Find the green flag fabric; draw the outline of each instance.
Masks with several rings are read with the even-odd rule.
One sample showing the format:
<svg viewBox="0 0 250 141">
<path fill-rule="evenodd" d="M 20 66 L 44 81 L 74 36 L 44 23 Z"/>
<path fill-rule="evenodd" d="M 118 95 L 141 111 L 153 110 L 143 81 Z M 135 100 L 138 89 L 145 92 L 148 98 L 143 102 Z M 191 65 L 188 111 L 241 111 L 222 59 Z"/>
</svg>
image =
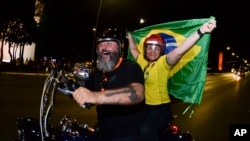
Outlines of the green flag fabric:
<svg viewBox="0 0 250 141">
<path fill-rule="evenodd" d="M 186 52 L 178 63 L 174 67 L 171 71 L 168 80 L 168 89 L 170 94 L 176 98 L 179 99 L 185 103 L 200 104 L 201 102 L 204 89 L 205 85 L 207 69 L 208 50 L 210 42 L 211 34 L 204 34 L 188 52 Z M 173 49 L 177 47 L 189 36 L 200 28 L 200 26 L 207 22 L 211 19 L 215 19 L 212 16 L 211 18 L 197 19 L 186 20 L 170 22 L 154 25 L 130 32 L 133 38 L 138 47 L 139 52 L 143 53 L 143 43 L 146 37 L 147 37 L 151 34 L 159 34 L 163 37 L 166 42 L 166 49 L 165 53 L 167 53 Z M 127 58 L 135 61 L 128 48 Z"/>
</svg>

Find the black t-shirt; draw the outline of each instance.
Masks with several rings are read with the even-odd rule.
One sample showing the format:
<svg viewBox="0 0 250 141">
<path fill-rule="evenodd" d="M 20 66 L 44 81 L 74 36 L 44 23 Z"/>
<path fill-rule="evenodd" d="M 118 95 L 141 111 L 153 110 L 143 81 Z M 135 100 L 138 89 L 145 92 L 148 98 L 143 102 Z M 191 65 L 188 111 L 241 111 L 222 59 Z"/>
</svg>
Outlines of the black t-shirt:
<svg viewBox="0 0 250 141">
<path fill-rule="evenodd" d="M 138 127 L 138 126 L 142 120 L 143 116 L 141 112 L 144 105 L 144 100 L 140 103 L 135 105 L 97 105 L 96 110 L 97 108 L 98 127 L 101 133 L 105 135 L 109 135 L 116 136 L 128 134 Z M 86 83 L 87 88 L 94 91 L 100 91 L 103 86 L 107 89 L 112 89 L 124 87 L 134 82 L 140 83 L 144 85 L 144 80 L 143 73 L 139 65 L 135 62 L 124 59 L 123 60 L 119 67 L 113 71 L 106 74 L 104 74 L 100 71 L 96 70 L 91 74 L 89 79 Z M 103 83 L 103 79 L 106 75 L 107 79 L 107 82 Z"/>
</svg>

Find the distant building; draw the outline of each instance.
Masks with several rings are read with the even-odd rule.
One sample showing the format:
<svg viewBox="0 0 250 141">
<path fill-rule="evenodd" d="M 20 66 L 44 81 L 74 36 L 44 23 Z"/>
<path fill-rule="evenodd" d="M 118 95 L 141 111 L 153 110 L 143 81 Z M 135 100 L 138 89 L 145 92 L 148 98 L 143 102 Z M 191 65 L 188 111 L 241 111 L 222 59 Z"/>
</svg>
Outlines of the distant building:
<svg viewBox="0 0 250 141">
<path fill-rule="evenodd" d="M 23 58 L 24 60 L 29 59 L 34 60 L 35 56 L 35 43 L 30 44 L 32 45 L 25 45 Z M 10 60 L 10 56 L 8 52 L 8 45 L 9 47 L 8 43 L 6 44 L 4 44 L 3 51 L 3 58 L 2 62 L 10 62 L 11 58 Z M 16 54 L 16 59 L 20 57 L 19 54 L 20 51 L 18 47 Z M 12 54 L 13 54 L 13 50 L 11 49 Z M 2 44 L 2 41 L 0 41 L 0 44 Z"/>
</svg>

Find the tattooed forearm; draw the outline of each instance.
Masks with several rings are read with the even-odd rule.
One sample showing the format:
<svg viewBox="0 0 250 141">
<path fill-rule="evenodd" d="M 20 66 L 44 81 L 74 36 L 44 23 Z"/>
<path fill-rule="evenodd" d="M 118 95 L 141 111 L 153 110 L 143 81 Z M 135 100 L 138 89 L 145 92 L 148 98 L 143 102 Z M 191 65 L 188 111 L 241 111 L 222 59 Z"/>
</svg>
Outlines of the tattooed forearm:
<svg viewBox="0 0 250 141">
<path fill-rule="evenodd" d="M 131 95 L 129 97 L 130 100 L 133 101 L 137 101 L 138 97 L 138 93 L 137 95 L 135 88 L 134 90 L 134 87 L 130 86 L 128 88 L 130 91 Z"/>
<path fill-rule="evenodd" d="M 123 89 L 119 91 L 112 92 L 106 93 L 105 97 L 106 96 L 109 97 L 120 94 L 129 93 L 131 94 L 127 97 L 133 102 L 137 101 L 138 97 L 138 94 L 137 94 L 135 89 L 133 88 L 135 87 L 129 86 L 127 87 L 126 87 Z M 122 99 L 118 100 L 118 103 L 120 100 Z"/>
</svg>

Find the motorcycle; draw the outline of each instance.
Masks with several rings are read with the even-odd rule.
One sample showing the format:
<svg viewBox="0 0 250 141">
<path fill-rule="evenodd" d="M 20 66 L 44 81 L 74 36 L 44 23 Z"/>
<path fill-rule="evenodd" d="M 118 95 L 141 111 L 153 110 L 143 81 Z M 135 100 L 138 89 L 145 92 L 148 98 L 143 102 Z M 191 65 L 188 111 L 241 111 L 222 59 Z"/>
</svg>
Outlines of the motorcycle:
<svg viewBox="0 0 250 141">
<path fill-rule="evenodd" d="M 45 80 L 42 92 L 40 106 L 40 113 L 39 120 L 31 118 L 27 118 L 21 117 L 16 120 L 18 136 L 17 135 L 16 141 L 98 141 L 99 138 L 101 138 L 101 134 L 92 127 L 90 127 L 85 123 L 80 123 L 75 119 L 66 115 L 63 116 L 59 122 L 58 126 L 55 129 L 50 122 L 50 116 L 53 110 L 53 109 L 57 92 L 59 91 L 64 94 L 72 98 L 73 91 L 79 87 L 84 85 L 89 76 L 89 69 L 84 65 L 82 65 L 80 71 L 75 71 L 67 73 L 63 69 L 59 69 L 55 62 L 53 62 L 51 72 Z M 159 133 L 160 141 L 194 141 L 192 134 L 188 132 L 180 131 L 177 126 L 173 125 L 170 120 L 169 123 L 163 131 Z M 86 104 L 82 107 L 89 109 L 94 105 L 91 104 Z M 173 119 L 177 117 L 174 115 Z"/>
</svg>

